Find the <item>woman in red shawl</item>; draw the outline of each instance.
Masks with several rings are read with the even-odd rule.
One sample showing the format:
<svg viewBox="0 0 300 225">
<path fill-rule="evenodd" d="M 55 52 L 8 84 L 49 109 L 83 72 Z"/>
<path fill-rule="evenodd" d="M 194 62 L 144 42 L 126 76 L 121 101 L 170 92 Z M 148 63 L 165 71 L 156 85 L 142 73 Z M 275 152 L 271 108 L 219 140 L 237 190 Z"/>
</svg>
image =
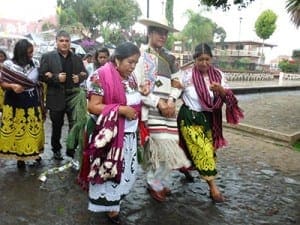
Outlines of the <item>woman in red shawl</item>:
<svg viewBox="0 0 300 225">
<path fill-rule="evenodd" d="M 86 179 L 89 183 L 89 201 L 88 210 L 95 212 L 107 212 L 107 216 L 113 223 L 120 224 L 119 214 L 121 201 L 124 196 L 129 193 L 135 181 L 137 166 L 137 133 L 138 121 L 141 105 L 141 96 L 139 92 L 135 78 L 132 73 L 140 56 L 139 48 L 130 42 L 126 42 L 118 46 L 112 56 L 111 61 L 107 63 L 94 72 L 89 91 L 88 110 L 95 119 L 95 127 L 91 136 L 87 147 L 84 153 L 91 159 L 88 173 L 81 173 L 87 175 L 87 177 L 82 177 L 81 184 Z"/>
<path fill-rule="evenodd" d="M 181 84 L 183 91 L 182 97 L 183 103 L 180 109 L 177 120 L 180 133 L 180 144 L 192 162 L 194 167 L 199 173 L 202 178 L 207 182 L 210 190 L 210 196 L 214 202 L 224 202 L 225 200 L 215 182 L 215 176 L 217 175 L 216 164 L 216 150 L 226 145 L 226 141 L 223 136 L 222 131 L 222 107 L 224 102 L 226 105 L 226 116 L 227 122 L 234 124 L 238 123 L 240 118 L 243 118 L 243 114 L 238 105 L 237 100 L 231 90 L 227 88 L 224 81 L 224 77 L 221 71 L 211 65 L 212 55 L 210 47 L 206 44 L 199 44 L 195 49 L 193 57 L 195 61 L 194 66 L 190 69 L 182 71 Z"/>
</svg>

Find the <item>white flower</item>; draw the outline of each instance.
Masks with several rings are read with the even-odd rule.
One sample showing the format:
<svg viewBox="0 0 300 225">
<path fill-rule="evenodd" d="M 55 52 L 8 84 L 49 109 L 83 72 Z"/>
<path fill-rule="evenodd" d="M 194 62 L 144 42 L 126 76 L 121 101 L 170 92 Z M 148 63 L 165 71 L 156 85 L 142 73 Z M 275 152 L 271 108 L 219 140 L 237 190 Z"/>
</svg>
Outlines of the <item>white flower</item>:
<svg viewBox="0 0 300 225">
<path fill-rule="evenodd" d="M 95 176 L 96 172 L 95 170 L 91 170 L 88 176 L 89 178 L 93 178 Z"/>
<path fill-rule="evenodd" d="M 116 164 L 115 164 L 112 169 L 111 172 L 112 177 L 115 177 L 117 174 L 117 169 Z"/>
<path fill-rule="evenodd" d="M 96 139 L 95 144 L 95 145 L 97 148 L 101 148 L 104 147 L 107 142 L 106 142 L 105 138 L 101 138 L 103 139 Z"/>
<path fill-rule="evenodd" d="M 105 138 L 106 142 L 110 142 L 113 136 L 113 132 L 110 130 L 106 130 L 104 136 L 104 140 Z"/>
<path fill-rule="evenodd" d="M 113 132 L 113 137 L 115 137 L 117 135 L 118 131 L 117 126 L 115 126 Z"/>
<path fill-rule="evenodd" d="M 107 161 L 103 163 L 104 168 L 109 169 L 112 167 L 113 163 L 108 161 Z"/>
<path fill-rule="evenodd" d="M 108 180 L 106 179 L 111 178 L 111 175 L 110 174 L 104 166 L 102 165 L 100 168 L 98 173 L 100 177 L 104 179 L 104 180 Z"/>
</svg>

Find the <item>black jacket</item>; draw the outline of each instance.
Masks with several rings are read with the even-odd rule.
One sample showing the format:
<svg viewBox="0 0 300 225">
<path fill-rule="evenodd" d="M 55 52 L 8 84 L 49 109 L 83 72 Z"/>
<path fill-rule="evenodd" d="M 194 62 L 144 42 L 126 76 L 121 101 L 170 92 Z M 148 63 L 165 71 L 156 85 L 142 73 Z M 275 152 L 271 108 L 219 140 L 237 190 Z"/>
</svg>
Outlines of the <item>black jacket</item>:
<svg viewBox="0 0 300 225">
<path fill-rule="evenodd" d="M 59 82 L 58 77 L 59 73 L 63 72 L 59 53 L 55 50 L 44 54 L 41 58 L 39 72 L 39 79 L 47 84 L 46 107 L 51 110 L 61 110 L 65 109 L 66 103 L 66 91 L 65 84 Z M 71 53 L 72 67 L 73 74 L 79 75 L 82 71 L 83 72 L 87 73 L 81 58 L 75 54 Z M 73 87 L 79 87 L 80 83 L 84 81 L 88 76 L 79 76 L 80 80 L 79 83 L 73 83 Z M 53 75 L 50 79 L 45 74 L 50 71 Z"/>
</svg>

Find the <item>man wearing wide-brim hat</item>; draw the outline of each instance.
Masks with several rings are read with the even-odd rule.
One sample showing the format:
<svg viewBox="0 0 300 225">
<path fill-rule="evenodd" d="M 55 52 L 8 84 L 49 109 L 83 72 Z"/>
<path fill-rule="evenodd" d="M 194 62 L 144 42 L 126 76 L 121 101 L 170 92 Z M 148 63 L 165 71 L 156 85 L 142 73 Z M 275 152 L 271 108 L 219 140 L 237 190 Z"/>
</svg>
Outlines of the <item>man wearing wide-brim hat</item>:
<svg viewBox="0 0 300 225">
<path fill-rule="evenodd" d="M 184 167 L 189 167 L 190 163 L 181 149 L 178 144 L 178 138 L 175 109 L 175 103 L 181 91 L 171 86 L 172 74 L 176 73 L 178 69 L 175 63 L 175 58 L 164 46 L 167 40 L 169 32 L 177 32 L 178 30 L 168 25 L 167 20 L 164 18 L 159 20 L 143 19 L 138 21 L 147 27 L 148 37 L 148 44 L 141 49 L 141 56 L 135 70 L 138 82 L 140 86 L 150 85 L 150 94 L 143 97 L 142 122 L 145 123 L 149 136 L 146 140 L 146 144 L 144 145 L 145 153 L 144 163 L 147 174 L 147 178 L 148 190 L 153 198 L 161 202 L 166 200 L 166 196 L 170 193 L 167 180 L 168 176 L 172 170 Z"/>
</svg>

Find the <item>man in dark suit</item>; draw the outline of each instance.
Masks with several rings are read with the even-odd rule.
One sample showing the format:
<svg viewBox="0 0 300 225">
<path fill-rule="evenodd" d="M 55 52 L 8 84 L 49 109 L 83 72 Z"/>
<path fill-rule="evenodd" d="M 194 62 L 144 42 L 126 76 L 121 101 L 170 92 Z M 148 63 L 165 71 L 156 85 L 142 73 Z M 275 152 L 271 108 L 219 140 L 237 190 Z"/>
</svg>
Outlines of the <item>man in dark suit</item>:
<svg viewBox="0 0 300 225">
<path fill-rule="evenodd" d="M 43 55 L 40 62 L 40 70 L 39 72 L 40 80 L 47 84 L 46 106 L 49 110 L 50 118 L 52 124 L 51 145 L 55 160 L 62 160 L 61 150 L 62 146 L 60 142 L 62 128 L 64 121 L 64 116 L 66 113 L 69 124 L 69 129 L 71 129 L 75 121 L 72 116 L 73 109 L 70 104 L 70 101 L 75 97 L 77 92 L 73 88 L 79 88 L 80 83 L 84 81 L 87 77 L 87 72 L 80 57 L 76 55 L 70 50 L 71 42 L 70 35 L 65 31 L 59 31 L 56 36 L 56 41 L 57 49 L 54 50 Z M 66 154 L 73 158 L 75 150 L 73 149 L 67 149 Z"/>
</svg>

